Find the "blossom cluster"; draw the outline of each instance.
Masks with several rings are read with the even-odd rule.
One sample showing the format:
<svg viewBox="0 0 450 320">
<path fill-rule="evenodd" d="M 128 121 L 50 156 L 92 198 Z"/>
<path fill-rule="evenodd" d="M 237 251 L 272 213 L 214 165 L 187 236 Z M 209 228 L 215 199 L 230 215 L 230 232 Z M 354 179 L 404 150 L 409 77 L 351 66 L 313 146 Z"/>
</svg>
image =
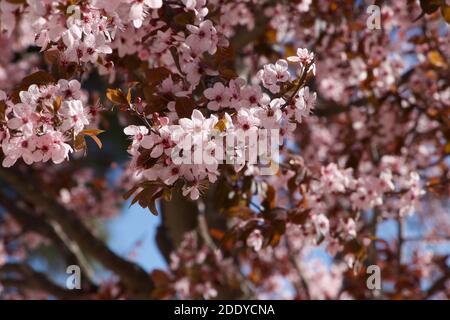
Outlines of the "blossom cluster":
<svg viewBox="0 0 450 320">
<path fill-rule="evenodd" d="M 236 271 L 230 259 L 224 258 L 219 250 L 212 250 L 205 244 L 200 244 L 196 234 L 189 232 L 184 235 L 183 240 L 176 251 L 172 252 L 170 259 L 170 269 L 171 273 L 170 280 L 170 286 L 174 292 L 176 297 L 183 299 L 190 297 L 196 297 L 204 299 L 216 298 L 218 294 L 217 287 L 228 280 L 236 278 Z M 193 272 L 197 275 L 197 281 L 193 282 L 190 277 Z"/>
<path fill-rule="evenodd" d="M 59 190 L 59 202 L 78 216 L 83 219 L 89 218 L 102 219 L 110 218 L 116 215 L 120 212 L 120 202 L 119 200 L 121 195 L 120 180 L 117 187 L 115 184 L 106 184 L 105 181 L 95 178 L 93 169 L 83 169 L 77 171 L 73 176 L 75 184 L 74 186 L 63 188 Z"/>
<path fill-rule="evenodd" d="M 411 214 L 417 205 L 420 197 L 424 192 L 420 184 L 417 172 L 398 172 L 393 164 L 399 160 L 394 157 L 386 156 L 381 159 L 381 170 L 378 176 L 374 175 L 362 175 L 356 178 L 354 176 L 353 169 L 340 169 L 335 163 L 331 163 L 321 169 L 320 179 L 312 184 L 310 191 L 306 196 L 308 200 L 308 206 L 311 211 L 313 221 L 320 234 L 327 235 L 329 231 L 329 223 L 328 219 L 324 214 L 332 201 L 336 200 L 338 195 L 345 195 L 350 201 L 352 209 L 358 211 L 364 211 L 376 208 L 383 208 L 391 210 L 395 207 L 398 209 L 401 216 Z M 347 230 L 346 234 L 355 236 L 354 222 L 347 219 L 345 226 Z M 389 196 L 397 193 L 399 197 L 396 204 L 393 204 Z M 353 225 L 353 231 L 348 231 L 349 223 Z"/>
<path fill-rule="evenodd" d="M 132 143 L 129 152 L 134 158 L 132 163 L 139 169 L 143 169 L 143 176 L 150 181 L 161 181 L 170 186 L 179 180 L 184 181 L 183 194 L 195 199 L 199 197 L 203 181 L 215 182 L 219 174 L 219 166 L 221 158 L 217 151 L 223 149 L 222 140 L 214 137 L 224 136 L 233 141 L 243 142 L 225 146 L 232 149 L 228 156 L 235 159 L 240 158 L 249 151 L 249 143 L 242 139 L 243 135 L 252 135 L 259 139 L 270 139 L 262 135 L 260 129 L 274 130 L 281 141 L 292 133 L 296 126 L 296 122 L 301 122 L 303 117 L 308 117 L 315 104 L 316 95 L 309 92 L 308 87 L 301 87 L 290 103 L 281 98 L 271 98 L 269 94 L 263 92 L 259 85 L 247 85 L 243 79 L 237 78 L 229 81 L 228 85 L 218 82 L 204 90 L 203 94 L 207 101 L 206 106 L 208 110 L 215 112 L 222 111 L 220 116 L 212 113 L 208 118 L 198 109 L 193 110 L 191 118 L 183 118 L 179 119 L 173 114 L 166 117 L 159 116 L 153 119 L 153 126 L 149 128 L 145 126 L 129 126 L 123 131 L 128 135 L 132 136 Z M 184 148 L 180 145 L 187 136 L 192 144 L 184 153 L 182 157 L 186 157 L 191 151 L 195 153 L 197 148 L 211 157 L 211 161 L 204 161 L 200 163 L 181 163 L 174 160 Z M 286 66 L 286 75 L 279 77 L 275 74 L 276 80 L 272 81 L 273 74 L 272 65 L 266 66 L 260 73 L 264 86 L 271 80 L 273 85 L 280 83 L 287 82 L 290 76 L 287 70 L 287 61 L 281 59 L 278 63 Z M 167 78 L 162 83 L 160 90 L 166 92 L 171 91 L 175 94 L 178 88 L 171 78 Z M 259 173 L 258 167 L 253 163 L 247 163 L 246 175 L 254 175 Z M 304 65 L 299 63 L 305 74 L 315 67 L 311 61 Z M 235 166 L 236 171 L 242 170 L 247 162 L 238 160 Z M 150 168 L 145 167 L 149 159 L 155 160 Z M 270 158 L 266 161 L 277 161 L 266 154 Z M 142 157 L 148 157 L 147 161 L 142 161 Z"/>
<path fill-rule="evenodd" d="M 344 194 L 350 191 L 350 198 L 352 201 L 353 209 L 360 210 L 367 210 L 383 203 L 383 193 L 394 191 L 394 186 L 392 174 L 388 169 L 380 173 L 379 177 L 373 176 L 363 176 L 356 179 L 353 176 L 352 169 L 340 170 L 336 164 L 332 163 L 327 166 L 322 168 L 321 173 L 321 177 L 319 183 L 311 185 L 313 192 L 320 192 L 318 196 L 314 196 L 315 200 L 313 203 L 321 204 L 321 198 L 320 193 L 325 191 L 329 193 Z M 313 206 L 313 211 L 320 209 L 320 206 Z"/>
<path fill-rule="evenodd" d="M 258 299 L 267 299 L 277 297 L 283 299 L 293 299 L 301 293 L 290 290 L 283 290 L 286 278 L 295 283 L 303 281 L 308 284 L 308 293 L 312 299 L 334 299 L 338 298 L 342 295 L 343 283 L 343 274 L 349 270 L 350 266 L 341 261 L 330 266 L 325 261 L 315 258 L 313 254 L 317 247 L 316 243 L 305 237 L 304 233 L 299 225 L 291 224 L 287 224 L 285 236 L 276 247 L 266 246 L 263 248 L 257 248 L 250 254 L 242 258 L 242 263 L 248 268 L 257 268 L 262 274 L 252 277 L 254 284 L 258 287 Z M 257 244 L 259 241 L 256 236 L 259 232 L 255 231 L 248 237 L 247 244 Z M 298 268 L 303 272 L 298 272 Z M 277 266 L 274 268 L 269 266 Z"/>
<path fill-rule="evenodd" d="M 180 5 L 185 11 L 194 13 L 195 18 L 192 24 L 186 24 L 183 31 L 176 31 L 161 18 L 159 9 L 164 5 L 163 1 L 106 1 L 100 0 L 69 6 L 61 1 L 31 1 L 24 4 L 8 4 L 3 6 L 1 12 L 4 19 L 1 28 L 11 33 L 20 24 L 11 13 L 19 9 L 31 24 L 35 37 L 32 43 L 46 50 L 57 49 L 60 53 L 61 64 L 66 65 L 70 62 L 97 64 L 99 72 L 114 74 L 110 55 L 116 50 L 119 57 L 135 54 L 142 60 L 154 65 L 155 58 L 173 73 L 184 76 L 183 81 L 176 81 L 170 76 L 161 83 L 158 94 L 169 93 L 178 97 L 187 97 L 193 94 L 203 76 L 217 76 L 218 72 L 204 63 L 205 55 L 215 55 L 218 49 L 230 45 L 224 35 L 230 36 L 235 23 L 222 19 L 217 26 L 206 17 L 210 9 L 205 1 L 183 1 Z M 316 96 L 303 86 L 295 87 L 296 94 L 287 101 L 272 96 L 287 88 L 293 78 L 289 72 L 288 60 L 280 59 L 274 64 L 268 64 L 259 72 L 257 77 L 262 85 L 246 84 L 243 79 L 235 78 L 228 82 L 219 81 L 204 89 L 203 94 L 207 101 L 208 113 L 226 111 L 220 118 L 213 113 L 205 118 L 200 111 L 194 111 L 191 119 L 179 119 L 175 111 L 175 101 L 167 102 L 167 112 L 151 127 L 130 127 L 125 131 L 136 138 L 130 151 L 133 155 L 139 155 L 138 149 L 151 150 L 150 157 L 158 160 L 154 168 L 147 168 L 145 175 L 148 180 L 160 180 L 171 185 L 181 176 L 187 183 L 183 191 L 194 199 L 198 198 L 201 181 L 206 179 L 214 183 L 219 173 L 216 164 L 185 167 L 174 165 L 170 155 L 176 140 L 199 129 L 192 126 L 201 126 L 203 131 L 201 135 L 205 150 L 214 150 L 214 143 L 210 138 L 218 125 L 225 126 L 221 134 L 229 136 L 238 135 L 235 131 L 253 132 L 261 128 L 279 130 L 281 139 L 290 135 L 295 128 L 295 123 L 308 116 L 314 107 Z M 304 78 L 310 71 L 314 72 L 313 54 L 304 49 L 299 49 L 296 57 L 289 57 L 289 61 L 296 63 L 293 69 Z M 34 141 L 30 141 L 31 151 L 13 151 L 19 148 L 9 148 L 5 155 L 12 154 L 5 159 L 5 165 L 11 165 L 22 156 L 28 164 L 39 160 L 34 149 Z M 78 126 L 87 124 L 82 113 L 77 116 Z M 231 6 L 232 10 L 244 9 L 246 5 L 237 3 Z M 63 154 L 64 159 L 71 150 L 69 144 L 62 144 L 65 148 Z M 65 123 L 61 128 L 63 135 L 60 140 L 67 139 Z M 250 20 L 239 24 L 252 28 L 254 23 Z M 174 62 L 173 49 L 177 52 L 179 61 Z M 55 163 L 62 161 L 60 156 L 54 156 Z M 248 172 L 258 173 L 256 168 L 249 168 Z M 239 154 L 245 152 L 242 147 L 234 153 Z M 146 136 L 150 132 L 150 136 L 140 141 L 142 135 Z M 75 128 L 74 135 L 81 131 Z"/>
<path fill-rule="evenodd" d="M 115 47 L 112 43 L 121 30 L 134 28 L 138 29 L 142 27 L 144 20 L 149 21 L 146 17 L 164 4 L 162 0 L 129 1 L 125 0 L 110 1 L 98 0 L 87 2 L 71 4 L 61 0 L 29 0 L 23 3 L 3 2 L 0 7 L 0 15 L 1 19 L 0 29 L 10 35 L 16 30 L 26 27 L 35 35 L 33 39 L 28 39 L 29 43 L 37 46 L 43 50 L 57 49 L 62 55 L 63 63 L 74 62 L 80 63 L 91 62 L 101 67 L 109 66 L 108 57 Z M 18 20 L 16 14 L 19 10 L 24 20 Z"/>
<path fill-rule="evenodd" d="M 299 206 L 293 210 L 304 216 L 300 225 L 290 222 L 286 223 L 287 234 L 292 238 L 298 238 L 299 243 L 307 243 L 314 245 L 325 240 L 327 245 L 327 251 L 333 256 L 345 249 L 341 244 L 357 238 L 360 213 L 375 210 L 379 211 L 381 215 L 387 217 L 392 213 L 394 217 L 411 215 L 418 206 L 419 201 L 424 192 L 417 172 L 408 170 L 401 166 L 401 158 L 392 156 L 384 156 L 381 160 L 377 175 L 360 174 L 357 176 L 352 168 L 342 169 L 334 162 L 322 167 L 317 174 L 310 173 L 315 177 L 309 186 L 307 191 L 299 195 Z M 256 252 L 267 249 L 266 233 L 267 225 L 263 219 L 254 217 L 254 219 L 238 221 L 236 225 L 237 230 L 245 231 L 247 227 L 253 224 L 255 228 L 245 237 L 245 244 Z M 354 267 L 356 256 L 352 253 L 346 253 L 345 260 L 350 267 Z M 329 211 L 334 209 L 334 214 L 330 216 Z M 365 242 L 370 243 L 368 237 Z"/>
<path fill-rule="evenodd" d="M 16 166 L 10 173 L 32 171 L 59 206 L 83 220 L 116 215 L 121 194 L 137 196 L 132 200 L 156 214 L 182 214 L 186 210 L 204 213 L 205 221 L 195 221 L 186 213 L 177 222 L 177 232 L 198 224 L 198 230 L 174 240 L 170 219 L 162 219 L 157 241 L 170 263 L 170 271 L 152 273 L 156 297 L 197 298 L 207 299 L 225 297 L 323 299 L 374 297 L 357 271 L 369 261 L 380 266 L 395 290 L 376 291 L 384 298 L 424 298 L 422 289 L 429 286 L 439 270 L 448 275 L 448 266 L 440 255 L 410 251 L 424 241 L 409 236 L 407 221 L 414 211 L 421 219 L 414 233 L 434 242 L 449 233 L 448 208 L 449 155 L 448 118 L 450 91 L 448 77 L 450 46 L 446 24 L 449 6 L 443 1 L 432 9 L 426 1 L 385 2 L 381 8 L 383 33 L 365 28 L 367 15 L 361 14 L 371 1 L 347 1 L 340 3 L 325 0 L 269 1 L 243 0 L 26 0 L 0 2 L 0 90 L 0 133 L 3 167 Z M 103 151 L 105 161 L 97 161 L 94 170 L 84 168 L 90 161 L 78 161 L 59 166 L 45 166 L 43 162 L 61 163 L 84 144 L 84 136 L 94 132 L 96 110 L 86 107 L 88 101 L 102 101 L 116 114 L 130 140 L 130 165 L 123 171 L 120 186 L 112 187 L 112 177 L 126 164 L 109 141 Z M 17 210 L 10 210 L 0 224 L 0 266 L 10 260 L 24 260 L 28 251 L 47 241 L 48 235 L 12 219 Z M 126 298 L 135 294 L 125 275 L 98 286 L 98 298 Z M 385 240 L 378 223 L 389 219 L 399 224 L 398 238 Z M 38 219 L 43 217 L 39 203 L 22 200 L 14 194 L 19 209 L 23 207 Z M 306 256 L 313 250 L 326 250 L 335 263 L 322 263 Z M 279 140 L 278 157 L 254 146 L 256 142 L 268 144 Z M 53 82 L 27 76 L 37 70 L 48 70 Z M 117 126 L 106 116 L 100 125 L 113 131 Z M 13 287 L 4 298 L 25 294 Z M 267 164 L 277 168 L 273 175 L 266 175 Z M 167 242 L 179 246 L 168 253 Z M 105 95 L 96 91 L 107 86 L 111 87 Z M 172 202 L 157 207 L 156 199 Z M 186 199 L 174 197 L 179 188 Z M 9 194 L 1 205 L 7 211 Z M 88 100 L 79 82 L 91 94 Z M 201 192 L 214 182 L 206 195 Z M 185 206 L 187 200 L 200 200 Z M 422 198 L 425 189 L 431 192 Z"/>
<path fill-rule="evenodd" d="M 4 155 L 3 167 L 11 167 L 21 157 L 25 163 L 44 162 L 51 160 L 55 163 L 63 162 L 73 150 L 71 142 L 90 122 L 91 117 L 89 108 L 84 105 L 80 83 L 76 80 L 69 81 L 62 79 L 55 84 L 43 85 L 30 85 L 26 91 L 19 91 L 19 103 L 14 103 L 12 99 L 7 97 L 6 92 L 0 91 L 0 101 L 4 106 L 4 117 L 2 121 L 1 142 Z"/>
<path fill-rule="evenodd" d="M 165 4 L 162 0 L 150 0 L 138 1 L 118 0 L 112 1 L 100 0 L 71 4 L 61 0 L 30 0 L 25 3 L 15 3 L 3 2 L 0 8 L 0 30 L 5 32 L 9 35 L 22 28 L 30 28 L 35 37 L 25 41 L 29 44 L 38 46 L 44 51 L 56 49 L 61 53 L 61 61 L 66 64 L 70 62 L 83 63 L 89 62 L 98 66 L 101 73 L 111 73 L 113 64 L 111 57 L 114 49 L 118 52 L 119 57 L 138 53 L 139 58 L 150 62 L 157 56 L 170 54 L 168 49 L 173 46 L 179 46 L 179 50 L 184 51 L 183 72 L 189 73 L 191 78 L 197 73 L 195 69 L 199 67 L 200 55 L 204 52 L 214 53 L 219 43 L 226 44 L 226 39 L 220 36 L 210 20 L 205 20 L 208 10 L 205 0 L 191 1 L 182 1 L 178 4 L 166 4 L 177 9 L 181 6 L 185 11 L 194 13 L 196 24 L 187 26 L 188 36 L 173 30 L 160 17 L 159 9 Z M 229 22 L 223 21 L 221 28 L 225 32 L 229 27 Z M 15 14 L 19 10 L 24 20 L 18 20 Z M 148 35 L 155 33 L 148 39 Z"/>
</svg>

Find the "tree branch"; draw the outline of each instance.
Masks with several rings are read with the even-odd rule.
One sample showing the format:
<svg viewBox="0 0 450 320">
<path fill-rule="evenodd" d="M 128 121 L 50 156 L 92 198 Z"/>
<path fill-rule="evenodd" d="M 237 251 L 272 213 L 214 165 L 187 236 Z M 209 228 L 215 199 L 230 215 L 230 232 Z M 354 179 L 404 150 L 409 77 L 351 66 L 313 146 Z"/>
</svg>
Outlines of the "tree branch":
<svg viewBox="0 0 450 320">
<path fill-rule="evenodd" d="M 174 190 L 171 201 L 161 201 L 161 212 L 162 210 L 161 218 L 162 220 L 157 232 L 157 242 L 161 252 L 168 262 L 170 254 L 179 244 L 183 239 L 185 233 L 195 229 L 197 225 L 197 218 L 198 212 L 197 207 L 194 202 L 186 200 L 178 190 Z"/>
<path fill-rule="evenodd" d="M 93 272 L 86 258 L 76 243 L 70 240 L 63 232 L 59 226 L 55 227 L 46 221 L 33 214 L 28 212 L 33 209 L 25 207 L 25 204 L 10 199 L 0 192 L 0 206 L 7 210 L 10 215 L 21 225 L 24 231 L 30 231 L 35 232 L 52 241 L 56 246 L 60 248 L 68 263 L 71 264 L 79 264 L 83 272 L 87 277 L 90 286 L 94 286 L 93 276 Z M 61 231 L 57 233 L 57 227 Z"/>
<path fill-rule="evenodd" d="M 61 287 L 53 282 L 43 273 L 33 270 L 30 266 L 23 264 L 9 263 L 0 267 L 0 275 L 7 275 L 7 278 L 0 278 L 0 282 L 6 287 L 12 287 L 17 289 L 30 290 L 35 290 L 47 293 L 59 299 L 85 299 L 89 297 L 91 293 L 86 293 L 79 290 L 68 290 Z M 15 275 L 16 276 L 11 278 L 11 275 Z"/>
<path fill-rule="evenodd" d="M 80 246 L 81 250 L 97 259 L 101 264 L 118 275 L 129 290 L 131 295 L 141 298 L 149 298 L 153 287 L 151 279 L 145 270 L 136 264 L 126 260 L 113 252 L 99 239 L 93 235 L 75 215 L 60 204 L 56 202 L 44 192 L 38 189 L 29 181 L 22 179 L 10 169 L 0 168 L 0 178 L 12 186 L 22 197 L 36 206 L 42 208 L 44 214 L 57 223 L 67 235 Z"/>
<path fill-rule="evenodd" d="M 446 272 L 439 278 L 435 281 L 425 293 L 425 299 L 427 299 L 429 298 L 438 292 L 444 289 L 447 281 L 450 280 L 450 268 L 447 268 Z"/>
</svg>

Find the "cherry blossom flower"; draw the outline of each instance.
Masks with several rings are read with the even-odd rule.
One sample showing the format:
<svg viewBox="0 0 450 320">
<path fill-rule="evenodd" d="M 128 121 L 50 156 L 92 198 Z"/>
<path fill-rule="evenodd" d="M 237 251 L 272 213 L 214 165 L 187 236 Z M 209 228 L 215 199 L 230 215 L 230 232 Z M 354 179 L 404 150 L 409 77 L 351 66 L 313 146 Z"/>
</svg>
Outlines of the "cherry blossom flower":
<svg viewBox="0 0 450 320">
<path fill-rule="evenodd" d="M 58 82 L 59 90 L 63 93 L 65 98 L 80 99 L 81 97 L 81 84 L 76 80 L 72 80 L 68 81 L 65 79 L 60 79 Z"/>
<path fill-rule="evenodd" d="M 241 91 L 246 82 L 245 81 L 245 80 L 241 78 L 238 78 L 230 80 L 228 90 L 230 97 L 230 107 L 232 107 L 238 110 L 241 106 L 240 102 L 241 100 Z"/>
<path fill-rule="evenodd" d="M 76 135 L 82 131 L 85 126 L 89 124 L 88 116 L 84 107 L 80 100 L 72 100 L 70 101 L 65 101 L 63 102 L 59 111 L 65 118 L 64 122 L 61 126 L 61 130 L 66 131 L 70 129 L 74 129 L 74 134 Z"/>
<path fill-rule="evenodd" d="M 255 113 L 254 115 L 254 110 L 249 110 L 241 109 L 238 111 L 237 120 L 237 128 L 241 128 L 244 131 L 256 131 L 258 128 L 259 123 L 260 125 L 260 119 L 256 117 Z"/>
<path fill-rule="evenodd" d="M 316 104 L 317 95 L 315 92 L 310 94 L 309 87 L 303 87 L 305 88 L 300 89 L 295 98 L 295 118 L 297 122 L 301 123 L 303 118 L 309 117 Z"/>
<path fill-rule="evenodd" d="M 351 218 L 349 218 L 345 220 L 347 221 L 341 220 L 340 223 L 339 228 L 342 235 L 347 241 L 352 239 L 356 237 L 357 235 L 356 225 L 355 221 Z"/>
<path fill-rule="evenodd" d="M 304 48 L 300 48 L 298 49 L 297 50 L 297 55 L 295 56 L 288 57 L 287 60 L 291 62 L 298 62 L 303 65 L 311 65 L 314 60 L 314 53 L 308 51 L 308 49 Z"/>
<path fill-rule="evenodd" d="M 261 126 L 267 129 L 273 129 L 279 127 L 279 123 L 282 118 L 282 112 L 281 108 L 285 103 L 284 99 L 278 98 L 270 101 L 270 105 L 263 108 L 257 110 L 256 113 L 260 120 Z"/>
<path fill-rule="evenodd" d="M 153 294 L 159 298 L 209 299 L 235 293 L 244 298 L 337 299 L 375 296 L 350 275 L 366 262 L 364 252 L 373 249 L 393 258 L 381 265 L 391 274 L 396 289 L 394 263 L 404 250 L 403 244 L 384 239 L 381 231 L 374 240 L 374 223 L 391 220 L 409 229 L 408 216 L 415 214 L 423 225 L 425 241 L 450 233 L 446 204 L 448 173 L 446 123 L 450 94 L 447 76 L 450 45 L 442 29 L 442 10 L 422 16 L 419 30 L 415 21 L 422 11 L 421 3 L 385 3 L 382 10 L 384 32 L 373 32 L 353 27 L 365 23 L 365 15 L 344 19 L 331 19 L 359 6 L 351 1 L 342 6 L 323 0 L 313 6 L 311 0 L 292 1 L 146 0 L 101 0 L 83 1 L 30 0 L 24 1 L 0 1 L 0 96 L 0 137 L 3 167 L 17 166 L 10 173 L 27 173 L 27 177 L 37 178 L 43 193 L 56 196 L 59 211 L 89 220 L 111 216 L 124 190 L 135 191 L 132 201 L 150 208 L 153 201 L 165 201 L 175 192 L 193 202 L 192 211 L 207 204 L 212 243 L 226 239 L 226 247 L 217 249 L 199 228 L 170 241 L 178 244 L 170 254 L 169 270 L 154 273 L 158 289 Z M 75 164 L 62 164 L 96 132 L 97 125 L 113 130 L 117 127 L 109 125 L 110 116 L 100 118 L 98 112 L 110 106 L 129 139 L 129 161 L 116 192 L 108 188 L 111 179 L 102 179 L 103 172 L 122 171 L 109 142 L 101 153 L 113 158 L 86 174 L 81 151 Z M 401 292 L 381 291 L 381 298 L 423 298 L 422 284 L 445 272 L 441 255 L 409 250 L 414 254 L 401 257 L 403 278 L 414 279 L 401 284 Z M 41 235 L 25 234 L 18 221 L 10 222 L 16 210 L 4 210 L 0 227 L 0 265 L 11 259 L 27 263 L 26 254 L 43 241 Z M 120 274 L 88 292 L 95 298 L 126 298 L 134 294 Z M 278 157 L 254 149 L 256 142 L 263 144 L 275 136 L 280 140 Z M 19 187 L 11 203 L 37 209 L 29 212 L 41 218 L 40 205 L 30 197 L 22 201 Z M 30 291 L 4 287 L 0 298 L 34 297 Z M 321 243 L 330 257 L 325 264 L 309 257 Z M 299 47 L 293 57 L 279 59 L 299 46 L 314 48 L 315 53 Z M 220 212 L 220 224 L 210 220 L 211 210 Z M 319 110 L 314 110 L 318 95 L 326 102 Z M 278 167 L 270 177 L 263 174 L 265 167 Z M 198 223 L 186 215 L 179 223 Z M 169 220 L 163 220 L 162 236 Z M 108 94 L 97 90 L 109 86 Z M 428 189 L 434 194 L 422 198 Z M 253 36 L 266 29 L 262 37 Z M 161 206 L 166 213 L 177 214 Z"/>
<path fill-rule="evenodd" d="M 246 86 L 248 87 L 244 87 L 241 91 L 241 95 L 242 99 L 240 102 L 241 107 L 246 108 L 259 106 L 258 105 L 263 96 L 261 89 L 259 86 Z"/>
<path fill-rule="evenodd" d="M 67 142 L 69 134 L 73 136 L 80 134 L 89 123 L 89 109 L 84 106 L 81 100 L 82 96 L 79 82 L 75 80 L 69 81 L 62 79 L 55 85 L 42 86 L 34 85 L 29 86 L 28 90 L 19 92 L 20 102 L 15 104 L 9 101 L 11 107 L 6 114 L 7 120 L 8 138 L 2 140 L 2 148 L 5 155 L 3 166 L 11 166 L 21 157 L 28 165 L 37 162 L 45 162 L 51 159 L 55 163 L 60 163 L 68 158 L 68 154 L 74 151 Z"/>
<path fill-rule="evenodd" d="M 72 48 L 80 39 L 81 41 L 82 33 L 82 32 L 79 27 L 75 24 L 72 25 L 72 26 L 62 33 L 62 38 L 64 43 L 68 48 Z"/>
<path fill-rule="evenodd" d="M 328 218 L 324 215 L 323 214 L 319 214 L 314 216 L 313 216 L 312 220 L 315 225 L 316 228 L 321 235 L 325 236 L 328 234 L 329 230 L 329 222 Z"/>
<path fill-rule="evenodd" d="M 13 165 L 21 156 L 26 164 L 32 164 L 35 158 L 33 154 L 36 148 L 35 138 L 31 137 L 28 139 L 21 137 L 16 137 L 10 139 L 8 144 L 3 147 L 3 151 L 6 156 L 3 162 L 3 167 L 9 167 Z"/>
<path fill-rule="evenodd" d="M 280 59 L 274 64 L 269 64 L 265 65 L 263 70 L 258 73 L 258 76 L 262 82 L 264 87 L 268 89 L 273 93 L 277 93 L 281 90 L 279 84 L 287 81 L 290 79 L 290 75 L 288 71 L 288 64 L 286 60 Z"/>
<path fill-rule="evenodd" d="M 340 170 L 335 163 L 331 163 L 326 167 L 322 167 L 321 171 L 322 175 L 321 177 L 321 181 L 324 187 L 326 187 L 329 191 L 334 192 L 345 192 L 347 188 L 351 188 L 354 184 L 354 179 L 352 176 L 352 169 Z"/>
<path fill-rule="evenodd" d="M 167 127 L 162 127 L 159 131 L 159 135 L 153 135 L 151 136 L 155 139 L 152 141 L 153 146 L 152 150 L 150 154 L 151 157 L 156 158 L 160 157 L 163 153 L 169 154 L 170 150 L 173 146 L 173 142 L 171 138 L 171 134 L 172 134 L 171 128 Z"/>
<path fill-rule="evenodd" d="M 248 246 L 252 248 L 256 251 L 260 251 L 262 247 L 264 238 L 263 237 L 261 232 L 259 229 L 255 229 L 247 238 L 246 242 Z"/>
<path fill-rule="evenodd" d="M 218 39 L 217 32 L 213 24 L 210 20 L 205 20 L 200 23 L 199 26 L 189 25 L 188 24 L 187 28 L 191 33 L 186 39 L 186 44 L 190 46 L 193 51 L 200 52 L 208 52 L 213 55 L 217 49 Z"/>
<path fill-rule="evenodd" d="M 196 200 L 198 199 L 200 195 L 199 186 L 197 182 L 195 182 L 191 185 L 187 185 L 183 186 L 182 190 L 182 194 L 185 196 L 189 195 L 189 196 L 192 200 Z"/>
<path fill-rule="evenodd" d="M 140 126 L 130 125 L 124 129 L 124 133 L 129 136 L 132 136 L 132 145 L 130 149 L 129 148 L 129 153 L 133 155 L 136 154 L 137 151 L 143 141 L 145 141 L 143 146 L 147 149 L 149 149 L 153 146 L 152 142 L 146 141 L 148 140 L 147 135 L 149 131 L 148 130 L 145 126 Z"/>
<path fill-rule="evenodd" d="M 130 14 L 129 16 L 132 21 L 135 28 L 140 28 L 146 15 L 145 9 L 148 7 L 151 9 L 158 9 L 162 7 L 163 1 L 161 0 L 135 0 L 132 5 L 130 9 Z"/>
<path fill-rule="evenodd" d="M 11 36 L 12 32 L 13 32 L 16 25 L 16 19 L 14 13 L 14 12 L 18 7 L 18 5 L 16 4 L 5 1 L 0 2 L 0 30 L 4 31 L 8 34 L 6 35 Z"/>
<path fill-rule="evenodd" d="M 20 103 L 13 106 L 13 111 L 14 117 L 8 120 L 7 124 L 10 129 L 14 130 L 18 130 L 22 131 L 25 136 L 31 136 L 33 133 L 33 114 L 32 109 L 30 105 L 27 105 Z"/>
<path fill-rule="evenodd" d="M 204 92 L 205 97 L 211 101 L 208 104 L 208 109 L 215 111 L 216 111 L 222 108 L 229 106 L 230 102 L 230 95 L 227 89 L 222 83 L 218 82 L 211 88 L 206 89 Z"/>
</svg>

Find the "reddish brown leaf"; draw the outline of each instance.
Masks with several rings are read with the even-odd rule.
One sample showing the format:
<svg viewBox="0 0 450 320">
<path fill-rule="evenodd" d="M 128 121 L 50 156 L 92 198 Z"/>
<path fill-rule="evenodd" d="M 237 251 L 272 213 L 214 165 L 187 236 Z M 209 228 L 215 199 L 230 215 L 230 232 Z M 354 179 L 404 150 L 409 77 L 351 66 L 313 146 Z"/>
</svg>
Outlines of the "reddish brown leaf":
<svg viewBox="0 0 450 320">
<path fill-rule="evenodd" d="M 194 99 L 190 97 L 179 97 L 176 99 L 176 103 L 175 108 L 177 113 L 180 118 L 190 118 L 194 109 L 196 108 L 196 104 Z"/>
</svg>

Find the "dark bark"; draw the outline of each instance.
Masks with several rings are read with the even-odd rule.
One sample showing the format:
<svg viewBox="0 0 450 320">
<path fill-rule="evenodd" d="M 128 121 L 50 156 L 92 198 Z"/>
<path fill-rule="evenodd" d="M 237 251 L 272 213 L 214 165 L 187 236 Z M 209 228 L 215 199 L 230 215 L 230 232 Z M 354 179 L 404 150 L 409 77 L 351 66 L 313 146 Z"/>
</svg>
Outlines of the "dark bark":
<svg viewBox="0 0 450 320">
<path fill-rule="evenodd" d="M 88 255 L 99 261 L 102 265 L 118 275 L 127 288 L 131 297 L 144 298 L 149 298 L 153 287 L 152 281 L 146 271 L 136 264 L 125 259 L 116 254 L 104 243 L 90 232 L 82 222 L 71 212 L 47 195 L 44 190 L 39 190 L 32 182 L 23 179 L 11 169 L 0 168 L 0 178 L 7 183 L 25 200 L 40 208 L 48 218 L 55 221 L 69 238 L 77 243 L 82 251 Z"/>
</svg>

